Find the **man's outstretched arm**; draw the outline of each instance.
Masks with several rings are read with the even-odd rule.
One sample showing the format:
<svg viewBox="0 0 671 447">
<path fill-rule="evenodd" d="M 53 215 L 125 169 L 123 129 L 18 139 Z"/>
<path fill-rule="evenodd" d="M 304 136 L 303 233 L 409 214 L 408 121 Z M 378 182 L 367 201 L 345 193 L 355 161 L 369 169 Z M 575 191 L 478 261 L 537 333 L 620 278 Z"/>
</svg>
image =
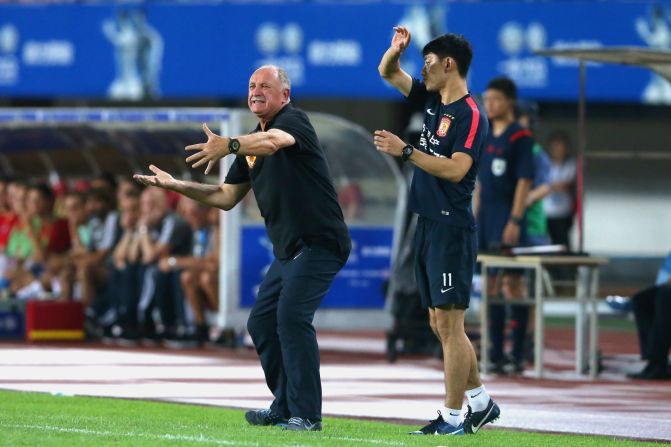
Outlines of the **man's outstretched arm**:
<svg viewBox="0 0 671 447">
<path fill-rule="evenodd" d="M 134 175 L 134 179 L 143 184 L 149 186 L 154 186 L 177 192 L 206 205 L 222 209 L 227 211 L 231 209 L 244 198 L 250 188 L 250 183 L 213 185 L 175 179 L 173 176 L 151 164 L 148 168 L 156 175 Z"/>
</svg>

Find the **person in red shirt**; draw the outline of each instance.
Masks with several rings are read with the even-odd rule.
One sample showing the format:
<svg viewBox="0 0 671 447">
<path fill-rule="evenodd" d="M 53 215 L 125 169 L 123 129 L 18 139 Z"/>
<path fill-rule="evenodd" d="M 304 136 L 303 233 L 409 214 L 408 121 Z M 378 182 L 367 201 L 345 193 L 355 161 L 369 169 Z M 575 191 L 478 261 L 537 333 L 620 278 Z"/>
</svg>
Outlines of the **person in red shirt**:
<svg viewBox="0 0 671 447">
<path fill-rule="evenodd" d="M 0 182 L 0 253 L 4 253 L 6 249 L 10 234 L 12 229 L 19 219 L 18 211 L 15 205 L 22 204 L 25 196 L 26 186 L 18 182 L 3 178 Z"/>
<path fill-rule="evenodd" d="M 27 298 L 34 294 L 39 295 L 50 288 L 45 284 L 39 284 L 39 279 L 43 272 L 50 255 L 62 254 L 69 250 L 71 242 L 68 220 L 56 218 L 53 213 L 54 197 L 52 189 L 47 184 L 38 184 L 27 189 L 24 206 L 20 213 L 19 219 L 12 229 L 8 240 L 6 252 L 7 256 L 17 261 L 18 265 L 15 271 L 7 275 L 11 283 L 10 290 L 18 296 Z"/>
</svg>

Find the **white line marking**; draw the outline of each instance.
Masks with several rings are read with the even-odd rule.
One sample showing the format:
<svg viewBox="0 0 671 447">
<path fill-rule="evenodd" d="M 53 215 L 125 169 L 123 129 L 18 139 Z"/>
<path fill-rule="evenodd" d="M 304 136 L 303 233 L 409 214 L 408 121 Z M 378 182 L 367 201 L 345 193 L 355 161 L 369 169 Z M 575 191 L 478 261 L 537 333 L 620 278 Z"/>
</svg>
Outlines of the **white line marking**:
<svg viewBox="0 0 671 447">
<path fill-rule="evenodd" d="M 48 425 L 24 424 L 8 424 L 0 422 L 0 427 L 19 429 L 27 429 L 81 434 L 104 437 L 111 436 L 121 436 L 133 438 L 141 438 L 155 440 L 183 441 L 230 446 L 260 446 L 259 442 L 230 441 L 213 438 L 202 434 L 200 436 L 178 435 L 168 434 L 160 435 L 138 432 L 118 432 L 95 430 L 83 428 L 63 427 Z M 344 437 L 337 437 L 325 435 L 323 439 L 326 440 L 347 441 L 372 444 L 377 445 L 404 446 L 408 444 L 402 442 Z M 309 447 L 309 445 L 295 444 L 291 445 L 295 447 Z"/>
<path fill-rule="evenodd" d="M 109 436 L 121 436 L 135 438 L 142 438 L 154 440 L 161 440 L 182 441 L 197 442 L 220 445 L 236 445 L 259 446 L 258 442 L 231 441 L 221 440 L 202 435 L 198 436 L 178 435 L 169 434 L 159 435 L 137 432 L 121 432 L 103 431 L 81 428 L 63 427 L 47 425 L 19 424 L 10 424 L 0 423 L 0 426 L 8 428 L 29 429 L 45 431 L 53 431 L 67 433 L 74 433 L 81 434 L 104 437 Z"/>
</svg>

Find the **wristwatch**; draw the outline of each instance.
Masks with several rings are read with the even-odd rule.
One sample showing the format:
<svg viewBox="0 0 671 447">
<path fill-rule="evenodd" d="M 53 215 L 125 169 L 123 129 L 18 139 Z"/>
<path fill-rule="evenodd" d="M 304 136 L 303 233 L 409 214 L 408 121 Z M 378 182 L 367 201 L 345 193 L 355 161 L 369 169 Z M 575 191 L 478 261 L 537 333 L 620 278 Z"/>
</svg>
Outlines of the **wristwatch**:
<svg viewBox="0 0 671 447">
<path fill-rule="evenodd" d="M 520 225 L 522 221 L 522 218 L 520 217 L 516 217 L 511 215 L 509 219 L 509 221 L 517 225 Z"/>
<path fill-rule="evenodd" d="M 167 262 L 168 265 L 172 268 L 176 266 L 177 262 L 176 258 L 172 256 L 170 257 L 168 257 Z"/>
<path fill-rule="evenodd" d="M 240 148 L 240 143 L 238 139 L 232 138 L 229 141 L 228 145 L 228 149 L 230 154 L 237 154 Z"/>
<path fill-rule="evenodd" d="M 414 151 L 414 147 L 412 145 L 408 144 L 402 149 L 402 153 L 401 158 L 404 162 L 408 160 Z"/>
</svg>

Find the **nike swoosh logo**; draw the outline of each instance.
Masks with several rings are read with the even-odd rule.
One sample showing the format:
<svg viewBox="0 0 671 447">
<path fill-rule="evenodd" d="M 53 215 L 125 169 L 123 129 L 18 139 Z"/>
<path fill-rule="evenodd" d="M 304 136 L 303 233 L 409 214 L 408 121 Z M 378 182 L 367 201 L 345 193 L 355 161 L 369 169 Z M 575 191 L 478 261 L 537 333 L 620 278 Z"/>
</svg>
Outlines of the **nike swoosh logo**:
<svg viewBox="0 0 671 447">
<path fill-rule="evenodd" d="M 482 391 L 474 395 L 470 396 L 470 398 L 474 398 L 478 396 L 482 393 Z"/>
<path fill-rule="evenodd" d="M 453 289 L 455 287 L 449 287 L 451 288 L 443 289 L 441 287 L 441 293 L 443 293 L 443 294 Z"/>
<path fill-rule="evenodd" d="M 479 424 L 472 426 L 472 428 L 473 434 L 477 433 L 478 430 L 483 426 L 485 422 L 492 412 L 494 408 L 493 405 L 486 414 L 485 417 L 483 417 Z"/>
<path fill-rule="evenodd" d="M 432 109 L 427 109 L 426 112 L 430 115 L 434 116 L 436 115 L 435 113 L 430 110 Z"/>
</svg>

